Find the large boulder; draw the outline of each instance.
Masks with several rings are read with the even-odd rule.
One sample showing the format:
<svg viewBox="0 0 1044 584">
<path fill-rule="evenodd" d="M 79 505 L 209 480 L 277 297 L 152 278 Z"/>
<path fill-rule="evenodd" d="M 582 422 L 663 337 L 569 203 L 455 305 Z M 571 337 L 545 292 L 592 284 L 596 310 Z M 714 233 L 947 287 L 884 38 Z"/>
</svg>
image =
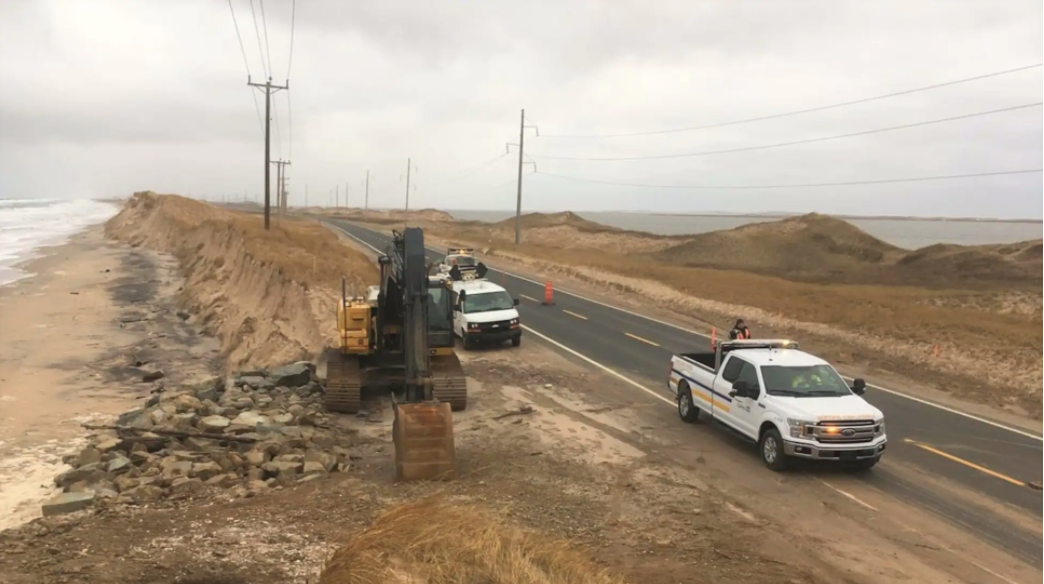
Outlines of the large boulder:
<svg viewBox="0 0 1044 584">
<path fill-rule="evenodd" d="M 295 388 L 304 386 L 312 381 L 313 372 L 308 363 L 301 362 L 278 368 L 272 371 L 269 376 L 269 380 L 277 387 L 284 387 Z"/>
</svg>

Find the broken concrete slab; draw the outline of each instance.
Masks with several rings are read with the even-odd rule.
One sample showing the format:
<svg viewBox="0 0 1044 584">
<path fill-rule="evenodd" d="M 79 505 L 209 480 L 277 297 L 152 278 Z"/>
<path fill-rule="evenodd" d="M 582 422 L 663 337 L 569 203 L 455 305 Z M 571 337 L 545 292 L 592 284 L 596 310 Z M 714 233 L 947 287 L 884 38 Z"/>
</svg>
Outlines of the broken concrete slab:
<svg viewBox="0 0 1044 584">
<path fill-rule="evenodd" d="M 42 514 L 46 517 L 79 511 L 93 505 L 96 495 L 92 492 L 72 492 L 70 493 L 63 493 L 49 500 L 42 505 Z"/>
</svg>

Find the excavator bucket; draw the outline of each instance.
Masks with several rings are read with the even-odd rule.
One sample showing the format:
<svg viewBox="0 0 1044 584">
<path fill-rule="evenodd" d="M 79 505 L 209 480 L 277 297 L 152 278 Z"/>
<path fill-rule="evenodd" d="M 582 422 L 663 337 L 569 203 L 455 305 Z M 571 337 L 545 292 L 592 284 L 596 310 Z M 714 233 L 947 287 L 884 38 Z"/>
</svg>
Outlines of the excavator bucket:
<svg viewBox="0 0 1044 584">
<path fill-rule="evenodd" d="M 393 439 L 395 449 L 396 481 L 456 480 L 458 476 L 451 406 L 449 402 L 421 402 L 423 403 L 394 404 Z"/>
</svg>

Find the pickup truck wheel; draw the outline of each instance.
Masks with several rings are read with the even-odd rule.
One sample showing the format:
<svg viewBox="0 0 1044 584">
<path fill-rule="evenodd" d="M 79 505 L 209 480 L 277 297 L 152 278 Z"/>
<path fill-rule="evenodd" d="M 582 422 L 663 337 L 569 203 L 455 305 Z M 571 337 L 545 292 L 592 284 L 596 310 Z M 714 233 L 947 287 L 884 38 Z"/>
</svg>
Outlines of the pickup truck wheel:
<svg viewBox="0 0 1044 584">
<path fill-rule="evenodd" d="M 763 433 L 759 443 L 761 454 L 763 461 L 768 468 L 774 471 L 782 471 L 786 469 L 788 464 L 784 451 L 782 438 L 778 431 L 774 428 L 770 428 Z"/>
<path fill-rule="evenodd" d="M 685 382 L 680 382 L 678 386 L 678 395 L 677 397 L 679 417 L 686 423 L 693 423 L 699 418 L 699 409 L 694 405 L 691 390 Z"/>
</svg>

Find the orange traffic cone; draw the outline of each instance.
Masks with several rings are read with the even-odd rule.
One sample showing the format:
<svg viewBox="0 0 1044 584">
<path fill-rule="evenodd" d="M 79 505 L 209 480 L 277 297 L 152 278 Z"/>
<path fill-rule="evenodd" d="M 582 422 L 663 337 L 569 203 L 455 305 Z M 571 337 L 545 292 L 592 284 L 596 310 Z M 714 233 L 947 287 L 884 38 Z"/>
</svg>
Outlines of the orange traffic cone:
<svg viewBox="0 0 1044 584">
<path fill-rule="evenodd" d="M 545 283 L 545 290 L 544 299 L 542 304 L 546 306 L 550 305 L 554 305 L 553 292 L 553 286 L 551 281 L 547 280 Z"/>
</svg>

